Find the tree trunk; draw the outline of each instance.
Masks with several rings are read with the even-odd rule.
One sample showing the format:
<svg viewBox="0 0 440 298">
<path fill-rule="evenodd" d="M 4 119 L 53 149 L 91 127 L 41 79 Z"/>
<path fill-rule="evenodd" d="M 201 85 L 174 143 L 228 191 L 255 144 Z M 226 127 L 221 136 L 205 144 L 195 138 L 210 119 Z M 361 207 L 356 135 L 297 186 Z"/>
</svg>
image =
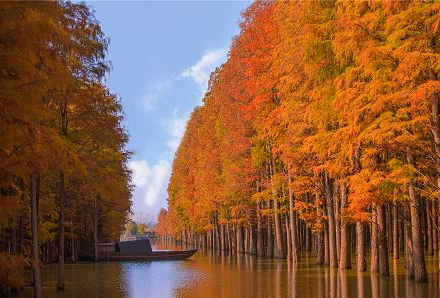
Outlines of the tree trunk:
<svg viewBox="0 0 440 298">
<path fill-rule="evenodd" d="M 97 199 L 95 196 L 94 203 L 94 261 L 97 262 L 99 258 L 98 245 L 99 236 L 98 233 L 98 218 L 99 214 L 98 213 Z"/>
<path fill-rule="evenodd" d="M 340 198 L 335 188 L 332 195 L 333 199 L 334 214 L 335 220 L 335 226 L 336 246 L 336 253 L 338 265 L 339 265 L 340 256 L 341 240 L 341 236 L 340 231 L 341 233 L 340 220 Z"/>
<path fill-rule="evenodd" d="M 328 226 L 329 248 L 329 263 L 331 267 L 336 267 L 338 266 L 336 246 L 335 220 L 333 207 L 332 184 L 331 180 L 326 171 L 324 174 L 325 193 L 327 210 L 328 220 Z"/>
<path fill-rule="evenodd" d="M 399 234 L 398 217 L 397 202 L 394 202 L 393 209 L 393 253 L 394 259 L 399 259 Z"/>
<path fill-rule="evenodd" d="M 243 227 L 244 235 L 244 253 L 249 253 L 249 239 L 250 237 L 249 233 L 249 229 L 247 227 Z"/>
<path fill-rule="evenodd" d="M 264 236 L 263 231 L 262 218 L 260 212 L 260 204 L 258 204 L 257 215 L 257 254 L 259 257 L 263 257 L 265 254 L 264 249 L 265 251 L 264 242 Z"/>
<path fill-rule="evenodd" d="M 243 233 L 243 227 L 237 225 L 236 227 L 237 245 L 237 250 L 239 253 L 243 253 L 244 252 Z"/>
<path fill-rule="evenodd" d="M 62 170 L 60 173 L 60 177 L 59 184 L 60 182 L 59 197 L 59 208 L 60 206 L 59 213 L 59 237 L 58 258 L 58 289 L 63 291 L 64 287 L 64 264 L 65 230 L 65 202 L 64 179 L 64 173 Z"/>
<path fill-rule="evenodd" d="M 214 250 L 220 249 L 219 248 L 219 232 L 218 217 L 218 213 L 217 210 L 214 214 L 214 246 Z"/>
<path fill-rule="evenodd" d="M 431 208 L 432 202 L 428 199 L 426 199 L 426 211 L 427 231 L 427 236 L 428 240 L 427 242 L 428 250 L 428 255 L 434 255 L 433 242 L 433 234 L 432 225 Z"/>
<path fill-rule="evenodd" d="M 230 226 L 228 221 L 227 225 L 228 229 L 228 236 L 230 243 L 230 251 L 235 251 L 236 244 L 234 238 L 235 240 L 234 227 L 235 226 Z"/>
<path fill-rule="evenodd" d="M 252 255 L 257 255 L 257 234 L 255 229 L 255 225 L 253 224 L 252 224 L 250 229 L 251 237 L 251 247 L 250 251 Z"/>
<path fill-rule="evenodd" d="M 22 213 L 20 213 L 19 220 L 19 225 L 18 238 L 19 236 L 18 243 L 18 253 L 19 255 L 23 255 L 23 251 L 24 247 L 23 248 L 24 234 L 24 217 Z"/>
<path fill-rule="evenodd" d="M 292 261 L 295 262 L 299 262 L 300 260 L 299 256 L 298 237 L 296 223 L 296 213 L 294 210 L 294 198 L 293 193 L 291 187 L 291 176 L 290 169 L 288 169 L 288 180 L 289 186 L 288 184 L 289 196 L 289 207 L 290 225 L 290 229 L 291 249 L 291 253 Z"/>
<path fill-rule="evenodd" d="M 438 267 L 439 272 L 440 270 L 440 200 L 438 197 L 435 201 L 433 221 L 436 222 L 435 237 L 435 247 L 438 253 L 438 260 L 439 258 Z"/>
<path fill-rule="evenodd" d="M 391 253 L 393 252 L 393 246 L 394 248 L 393 241 L 393 233 L 392 208 L 393 207 L 388 204 L 386 205 L 386 209 L 385 218 L 387 219 L 386 222 L 387 222 L 386 237 L 388 241 L 388 252 Z"/>
<path fill-rule="evenodd" d="M 31 213 L 32 235 L 32 249 L 33 271 L 33 298 L 42 298 L 42 289 L 41 274 L 39 257 L 38 234 L 38 177 L 36 172 L 33 172 L 31 176 Z"/>
<path fill-rule="evenodd" d="M 307 228 L 306 241 L 306 250 L 307 252 L 311 252 L 312 250 L 312 234 L 311 229 Z"/>
<path fill-rule="evenodd" d="M 340 235 L 341 239 L 340 256 L 340 262 L 339 267 L 342 269 L 351 269 L 351 236 L 350 225 L 343 219 L 341 219 L 341 230 Z M 343 209 L 347 207 L 347 188 L 345 183 L 341 183 L 340 191 L 341 214 Z"/>
<path fill-rule="evenodd" d="M 330 265 L 329 256 L 329 238 L 328 227 L 328 223 L 326 220 L 324 224 L 325 226 L 325 227 L 323 231 L 323 237 L 324 257 L 324 265 L 328 266 Z"/>
<path fill-rule="evenodd" d="M 437 230 L 438 228 L 436 220 L 437 220 L 437 199 L 435 199 L 432 201 L 431 208 L 431 213 L 433 232 L 433 248 L 434 252 L 438 250 L 438 235 Z"/>
<path fill-rule="evenodd" d="M 366 265 L 365 250 L 365 233 L 364 235 L 365 228 L 363 223 L 361 222 L 356 222 L 356 228 L 357 248 L 357 271 L 366 271 L 367 267 Z"/>
<path fill-rule="evenodd" d="M 268 216 L 267 218 L 267 257 L 273 257 L 273 238 L 272 225 Z M 268 200 L 267 207 L 268 208 L 270 208 L 270 200 Z"/>
<path fill-rule="evenodd" d="M 274 199 L 273 197 L 274 210 L 275 214 L 274 215 L 275 230 L 276 248 L 276 252 L 275 257 L 278 258 L 284 258 L 285 256 L 283 241 L 282 236 L 281 217 L 279 213 L 279 206 L 278 199 L 276 195 L 276 192 L 274 190 Z"/>
<path fill-rule="evenodd" d="M 405 252 L 406 264 L 407 272 L 410 277 L 414 277 L 413 255 L 413 247 L 412 232 L 411 221 L 412 223 L 411 216 L 410 207 L 409 203 L 405 203 L 404 205 L 405 221 L 405 228 L 404 226 L 405 234 Z"/>
<path fill-rule="evenodd" d="M 319 265 L 323 265 L 324 263 L 324 233 L 321 229 L 321 231 L 316 232 L 316 241 L 317 255 L 317 259 L 316 264 Z"/>
<path fill-rule="evenodd" d="M 376 204 L 375 204 L 372 209 L 372 213 L 371 232 L 371 249 L 370 253 L 371 255 L 371 259 L 370 257 L 371 263 L 370 272 L 375 273 L 379 272 L 379 266 L 378 245 L 378 232 L 377 215 Z"/>
<path fill-rule="evenodd" d="M 387 224 L 386 226 L 385 211 L 385 205 L 376 205 L 376 210 L 378 229 L 378 236 L 379 258 L 379 272 L 381 275 L 388 276 L 389 274 L 388 250 L 387 243 L 386 230 Z"/>
<path fill-rule="evenodd" d="M 12 255 L 16 255 L 17 253 L 17 238 L 16 219 L 17 218 L 13 217 L 10 222 L 10 238 L 11 246 L 10 251 Z"/>
<path fill-rule="evenodd" d="M 76 256 L 75 243 L 75 237 L 72 233 L 71 242 L 71 262 L 73 265 L 76 261 L 76 257 L 75 254 Z"/>
<path fill-rule="evenodd" d="M 292 255 L 291 254 L 291 250 L 292 244 L 291 239 L 291 235 L 289 227 L 289 221 L 287 216 L 285 216 L 285 221 L 286 239 L 287 237 L 286 241 L 287 257 L 287 258 L 291 259 Z"/>
<path fill-rule="evenodd" d="M 219 224 L 219 250 L 222 251 L 224 250 L 224 226 L 221 224 Z"/>
<path fill-rule="evenodd" d="M 436 163 L 437 181 L 437 188 L 440 189 L 440 111 L 439 107 L 438 94 L 433 94 L 430 99 L 431 111 L 431 124 L 430 126 L 434 141 L 434 146 L 436 155 L 435 158 Z M 438 241 L 440 241 L 440 198 L 437 198 L 439 205 L 438 216 L 437 221 L 438 219 L 437 229 Z M 439 259 L 438 264 L 440 272 L 440 249 L 438 249 Z M 436 79 L 435 77 L 432 79 Z"/>
<path fill-rule="evenodd" d="M 415 191 L 412 179 L 408 183 L 411 208 L 411 223 L 412 229 L 413 253 L 414 277 L 416 281 L 427 281 L 426 267 L 425 263 L 424 254 L 424 248 L 423 237 L 421 227 L 421 205 L 420 198 L 415 192 Z M 413 159 L 411 154 L 408 149 L 407 160 L 409 165 L 413 165 Z"/>
</svg>

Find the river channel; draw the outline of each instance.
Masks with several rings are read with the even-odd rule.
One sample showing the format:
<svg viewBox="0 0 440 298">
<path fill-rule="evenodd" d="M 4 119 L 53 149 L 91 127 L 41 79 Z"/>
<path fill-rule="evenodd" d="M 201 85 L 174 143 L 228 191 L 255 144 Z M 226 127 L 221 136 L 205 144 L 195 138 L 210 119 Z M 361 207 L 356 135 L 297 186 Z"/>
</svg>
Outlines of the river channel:
<svg viewBox="0 0 440 298">
<path fill-rule="evenodd" d="M 407 278 L 404 268 L 404 259 L 394 260 L 390 258 L 390 277 L 382 277 L 365 272 L 359 274 L 354 270 L 339 270 L 326 267 L 316 266 L 314 257 L 302 256 L 301 263 L 295 266 L 287 260 L 266 259 L 245 255 L 205 252 L 199 251 L 191 259 L 179 261 L 87 263 L 66 264 L 66 290 L 57 292 L 57 264 L 45 265 L 43 271 L 43 297 L 83 298 L 102 297 L 110 298 L 123 297 L 131 298 L 150 297 L 189 297 L 193 298 L 226 297 L 256 297 L 339 298 L 357 297 L 364 298 L 403 297 L 407 298 L 420 297 L 439 297 L 439 275 L 437 271 L 437 258 L 426 257 L 429 276 L 429 283 L 417 283 Z M 26 288 L 24 292 L 10 297 L 32 297 L 31 288 Z M 153 248 L 160 249 L 172 248 L 157 244 Z"/>
</svg>

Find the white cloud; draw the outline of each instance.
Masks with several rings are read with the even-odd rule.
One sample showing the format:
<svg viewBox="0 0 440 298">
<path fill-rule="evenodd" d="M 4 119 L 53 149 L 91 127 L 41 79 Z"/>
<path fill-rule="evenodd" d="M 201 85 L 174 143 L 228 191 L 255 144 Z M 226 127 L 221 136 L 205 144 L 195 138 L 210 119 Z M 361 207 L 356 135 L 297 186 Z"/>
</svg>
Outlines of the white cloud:
<svg viewBox="0 0 440 298">
<path fill-rule="evenodd" d="M 129 166 L 133 173 L 132 177 L 132 181 L 136 187 L 144 186 L 148 181 L 149 177 L 151 174 L 151 170 L 145 160 L 140 160 L 138 161 L 133 161 L 129 162 Z"/>
<path fill-rule="evenodd" d="M 207 51 L 198 62 L 194 65 L 186 69 L 181 73 L 181 77 L 190 77 L 199 85 L 200 85 L 203 90 L 206 91 L 208 82 L 211 72 L 215 70 L 215 68 L 225 61 L 227 57 L 227 52 L 228 52 L 227 48 L 223 48 L 211 51 Z"/>
<path fill-rule="evenodd" d="M 148 85 L 147 92 L 142 99 L 143 104 L 146 111 L 154 110 L 154 104 L 163 93 L 172 87 L 173 83 L 183 78 L 192 78 L 196 84 L 198 84 L 202 92 L 202 97 L 206 90 L 211 72 L 215 70 L 215 68 L 221 65 L 226 60 L 228 51 L 227 48 L 221 48 L 219 49 L 205 52 L 205 53 L 198 62 L 182 71 L 179 76 L 174 76 L 168 79 L 155 82 Z"/>
<path fill-rule="evenodd" d="M 143 96 L 142 100 L 145 110 L 149 111 L 153 109 L 155 103 L 160 96 L 168 89 L 169 89 L 174 80 L 175 79 L 167 79 L 169 80 L 165 80 L 156 82 L 149 84 L 147 94 Z"/>
<path fill-rule="evenodd" d="M 170 150 L 170 156 L 172 157 L 176 151 L 180 143 L 182 137 L 185 131 L 186 124 L 188 117 L 187 115 L 181 117 L 177 116 L 177 112 L 176 111 L 173 118 L 169 119 L 164 122 L 166 129 L 170 137 L 169 138 L 166 144 Z"/>
<path fill-rule="evenodd" d="M 170 162 L 165 161 L 161 161 L 151 166 L 144 160 L 138 160 L 129 162 L 129 166 L 133 173 L 133 182 L 136 187 L 134 198 L 134 211 L 139 211 L 143 209 L 143 207 L 155 207 L 161 208 L 157 205 L 165 202 L 168 179 L 171 169 Z"/>
<path fill-rule="evenodd" d="M 165 150 L 162 160 L 154 164 L 150 164 L 145 160 L 137 160 L 129 162 L 129 166 L 133 173 L 132 177 L 135 188 L 133 195 L 133 210 L 135 214 L 146 211 L 154 213 L 157 213 L 161 207 L 166 207 L 167 189 L 168 181 L 171 174 L 171 167 L 172 159 L 180 143 L 185 130 L 186 124 L 190 113 L 181 111 L 179 106 L 175 106 L 172 110 L 172 114 L 166 119 L 161 122 L 168 136 L 166 143 L 168 150 Z M 155 82 L 148 85 L 146 95 L 143 96 L 142 102 L 146 111 L 153 110 L 156 102 L 169 90 L 175 87 L 174 83 L 184 78 L 192 79 L 199 87 L 201 92 L 200 101 L 206 91 L 210 74 L 218 66 L 226 60 L 227 56 L 227 48 L 216 49 L 218 50 L 207 51 L 198 62 L 182 71 L 176 76 L 172 76 L 168 79 Z"/>
</svg>

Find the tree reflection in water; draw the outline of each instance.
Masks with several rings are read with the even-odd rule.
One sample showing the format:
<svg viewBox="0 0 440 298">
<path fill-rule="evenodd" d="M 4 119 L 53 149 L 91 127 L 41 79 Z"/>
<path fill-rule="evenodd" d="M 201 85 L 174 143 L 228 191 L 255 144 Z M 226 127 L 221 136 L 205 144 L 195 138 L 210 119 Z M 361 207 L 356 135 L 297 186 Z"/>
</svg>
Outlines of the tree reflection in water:
<svg viewBox="0 0 440 298">
<path fill-rule="evenodd" d="M 259 258 L 249 255 L 233 254 L 226 252 L 199 251 L 191 260 L 177 261 L 126 263 L 85 263 L 66 266 L 66 290 L 59 293 L 56 288 L 57 268 L 55 264 L 44 267 L 43 275 L 44 297 L 78 297 L 82 298 L 97 297 L 117 298 L 122 297 L 132 298 L 143 297 L 186 297 L 197 298 L 224 297 L 228 298 L 241 297 L 252 297 L 261 298 L 272 297 L 317 298 L 347 298 L 354 297 L 365 298 L 402 297 L 410 298 L 417 297 L 439 297 L 439 275 L 436 269 L 436 258 L 427 256 L 427 265 L 429 274 L 429 283 L 417 283 L 405 276 L 404 257 L 390 262 L 390 277 L 384 277 L 366 272 L 357 272 L 356 269 L 343 270 L 315 265 L 315 257 L 302 256 L 299 265 L 285 259 L 280 260 Z M 25 292 L 11 297 L 32 297 L 32 291 L 29 287 Z"/>
</svg>

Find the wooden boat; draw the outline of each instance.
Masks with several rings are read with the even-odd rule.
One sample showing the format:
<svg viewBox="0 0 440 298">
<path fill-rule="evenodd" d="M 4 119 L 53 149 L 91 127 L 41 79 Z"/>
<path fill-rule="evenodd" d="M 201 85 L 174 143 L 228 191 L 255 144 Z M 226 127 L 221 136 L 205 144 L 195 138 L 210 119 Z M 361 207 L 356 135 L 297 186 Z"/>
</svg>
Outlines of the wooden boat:
<svg viewBox="0 0 440 298">
<path fill-rule="evenodd" d="M 198 249 L 192 249 L 194 250 L 172 251 L 154 251 L 147 253 L 138 253 L 134 252 L 132 253 L 114 252 L 112 253 L 110 252 L 99 254 L 99 261 L 148 261 L 171 260 L 181 260 L 186 259 L 192 256 Z"/>
<path fill-rule="evenodd" d="M 148 239 L 141 239 L 143 240 L 126 241 L 111 243 L 104 243 L 99 245 L 99 261 L 146 261 L 169 260 L 182 260 L 191 257 L 198 249 L 177 251 L 152 251 L 150 243 Z"/>
</svg>

